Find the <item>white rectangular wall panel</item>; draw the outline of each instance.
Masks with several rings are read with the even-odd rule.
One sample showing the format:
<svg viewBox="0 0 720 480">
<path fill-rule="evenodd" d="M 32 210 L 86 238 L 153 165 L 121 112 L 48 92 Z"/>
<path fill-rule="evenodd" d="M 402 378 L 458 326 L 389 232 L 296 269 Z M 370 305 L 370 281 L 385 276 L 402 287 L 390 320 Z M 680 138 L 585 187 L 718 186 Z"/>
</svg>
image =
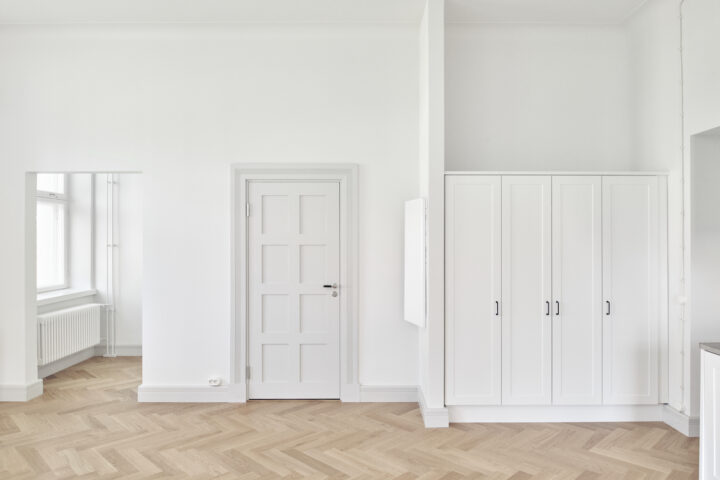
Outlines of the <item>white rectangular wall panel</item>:
<svg viewBox="0 0 720 480">
<path fill-rule="evenodd" d="M 339 343 L 339 307 L 344 285 L 338 284 L 340 278 L 339 255 L 339 183 L 332 182 L 250 182 L 248 189 L 249 210 L 248 229 L 248 311 L 250 379 L 248 385 L 250 398 L 340 398 Z"/>
<path fill-rule="evenodd" d="M 658 177 L 630 176 L 603 177 L 603 319 L 603 398 L 605 404 L 657 404 L 659 399 L 659 355 L 660 289 L 659 260 Z"/>
<path fill-rule="evenodd" d="M 586 405 L 602 403 L 602 292 L 601 176 L 557 176 L 552 178 L 552 277 L 553 299 L 553 403 L 563 405 Z"/>
<path fill-rule="evenodd" d="M 542 405 L 551 403 L 551 204 L 551 176 L 507 176 L 502 178 L 502 344 L 502 403 L 509 405 Z"/>
<path fill-rule="evenodd" d="M 473 176 L 469 177 L 448 177 L 446 181 L 446 395 L 447 405 L 498 405 L 501 401 L 501 322 L 500 299 L 501 289 L 501 178 L 497 176 Z"/>
<path fill-rule="evenodd" d="M 426 228 L 425 199 L 421 198 L 405 202 L 404 260 L 404 320 L 420 327 L 425 327 L 426 307 L 426 251 L 425 244 Z"/>
</svg>

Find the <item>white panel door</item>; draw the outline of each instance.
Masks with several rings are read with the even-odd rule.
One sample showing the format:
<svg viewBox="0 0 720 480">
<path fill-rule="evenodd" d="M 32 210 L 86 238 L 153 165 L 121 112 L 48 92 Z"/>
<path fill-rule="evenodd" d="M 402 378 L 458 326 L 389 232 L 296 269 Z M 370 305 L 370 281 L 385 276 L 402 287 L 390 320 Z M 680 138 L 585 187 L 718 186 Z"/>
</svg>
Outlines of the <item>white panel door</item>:
<svg viewBox="0 0 720 480">
<path fill-rule="evenodd" d="M 603 340 L 603 399 L 605 404 L 657 404 L 659 400 L 659 307 L 659 281 L 658 181 L 656 177 L 603 177 Z"/>
<path fill-rule="evenodd" d="M 699 476 L 700 480 L 720 480 L 720 356 L 706 351 L 701 351 L 701 400 L 700 423 L 700 453 Z"/>
<path fill-rule="evenodd" d="M 553 403 L 565 405 L 602 404 L 602 291 L 601 176 L 557 176 L 552 178 L 552 273 L 553 305 Z"/>
<path fill-rule="evenodd" d="M 502 178 L 502 388 L 502 403 L 509 405 L 542 405 L 551 403 L 551 187 L 551 176 L 514 176 Z"/>
<path fill-rule="evenodd" d="M 339 398 L 339 297 L 342 293 L 342 286 L 337 286 L 340 277 L 339 266 L 339 184 L 335 182 L 250 182 L 248 189 L 248 200 L 250 204 L 248 228 L 248 313 L 249 363 L 250 369 L 249 398 Z"/>
<path fill-rule="evenodd" d="M 500 313 L 501 245 L 501 178 L 497 176 L 464 176 L 446 178 L 446 402 L 450 405 L 499 405 L 501 400 L 501 326 Z"/>
</svg>

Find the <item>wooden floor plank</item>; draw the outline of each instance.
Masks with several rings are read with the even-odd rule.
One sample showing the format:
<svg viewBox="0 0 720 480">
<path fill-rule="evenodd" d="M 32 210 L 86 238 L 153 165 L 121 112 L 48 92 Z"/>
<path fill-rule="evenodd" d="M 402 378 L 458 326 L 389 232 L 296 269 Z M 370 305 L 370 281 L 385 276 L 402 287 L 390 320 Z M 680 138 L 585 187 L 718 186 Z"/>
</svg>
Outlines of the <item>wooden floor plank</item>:
<svg viewBox="0 0 720 480">
<path fill-rule="evenodd" d="M 549 479 L 586 480 L 613 479 L 697 479 L 698 440 L 688 438 L 661 423 L 511 424 L 461 424 L 447 429 L 425 430 L 416 404 L 345 404 L 335 401 L 254 401 L 247 404 L 137 404 L 136 399 L 141 376 L 141 359 L 129 357 L 115 359 L 96 357 L 45 379 L 45 395 L 28 403 L 0 403 L 0 478 L 113 478 L 130 479 L 163 478 L 271 479 L 275 478 L 360 479 L 398 478 L 403 480 L 472 478 L 499 480 Z"/>
</svg>

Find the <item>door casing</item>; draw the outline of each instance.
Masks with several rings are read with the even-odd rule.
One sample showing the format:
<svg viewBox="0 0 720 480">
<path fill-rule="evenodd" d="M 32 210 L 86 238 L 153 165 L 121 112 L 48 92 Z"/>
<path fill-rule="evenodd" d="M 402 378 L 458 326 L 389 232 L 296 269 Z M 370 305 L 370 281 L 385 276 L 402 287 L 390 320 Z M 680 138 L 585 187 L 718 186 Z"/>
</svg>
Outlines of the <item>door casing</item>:
<svg viewBox="0 0 720 480">
<path fill-rule="evenodd" d="M 359 402 L 358 353 L 358 254 L 358 167 L 354 164 L 232 164 L 231 169 L 231 220 L 232 230 L 231 253 L 231 288 L 230 377 L 229 381 L 233 400 L 246 403 L 248 396 L 248 380 L 246 374 L 248 363 L 248 326 L 247 303 L 248 285 L 247 281 L 248 229 L 246 210 L 248 183 L 252 181 L 338 181 L 340 188 L 340 284 L 343 288 L 340 304 L 340 400 L 346 402 Z"/>
</svg>

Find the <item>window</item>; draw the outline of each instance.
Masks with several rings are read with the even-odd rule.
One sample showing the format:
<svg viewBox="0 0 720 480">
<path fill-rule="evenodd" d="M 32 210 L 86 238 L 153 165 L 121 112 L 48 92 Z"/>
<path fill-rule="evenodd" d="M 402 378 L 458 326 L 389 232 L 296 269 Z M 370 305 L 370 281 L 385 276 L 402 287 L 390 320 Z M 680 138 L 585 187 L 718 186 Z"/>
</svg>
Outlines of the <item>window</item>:
<svg viewBox="0 0 720 480">
<path fill-rule="evenodd" d="M 66 193 L 66 176 L 62 174 L 37 174 L 37 286 L 38 292 L 45 292 L 67 288 L 68 284 L 68 197 Z"/>
</svg>

